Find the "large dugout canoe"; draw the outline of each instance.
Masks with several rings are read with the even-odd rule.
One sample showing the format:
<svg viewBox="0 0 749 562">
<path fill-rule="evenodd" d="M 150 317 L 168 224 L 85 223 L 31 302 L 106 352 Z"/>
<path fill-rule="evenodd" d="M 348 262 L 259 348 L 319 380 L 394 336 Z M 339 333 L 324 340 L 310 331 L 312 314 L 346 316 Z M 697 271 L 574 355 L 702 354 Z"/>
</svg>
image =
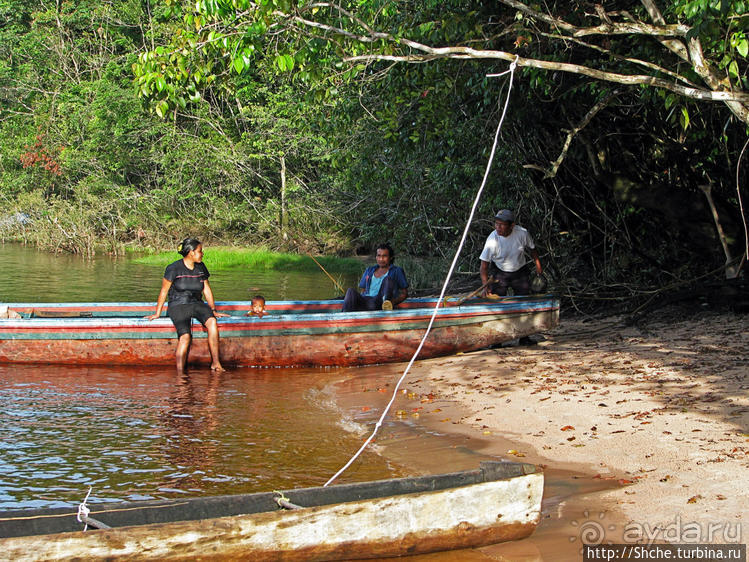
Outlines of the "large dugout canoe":
<svg viewBox="0 0 749 562">
<path fill-rule="evenodd" d="M 279 492 L 217 497 L 90 506 L 89 518 L 112 528 L 83 531 L 75 507 L 0 513 L 0 558 L 17 561 L 27 560 L 178 559 L 275 560 L 333 560 L 389 557 L 482 546 L 529 536 L 539 522 L 544 476 L 528 463 L 485 462 L 476 470 L 436 475 L 283 491 L 286 500 L 302 509 L 280 510 L 277 503 Z"/>
<path fill-rule="evenodd" d="M 437 299 L 410 299 L 392 311 L 340 313 L 341 300 L 301 301 L 271 301 L 267 303 L 268 315 L 261 318 L 243 316 L 250 308 L 249 301 L 218 302 L 218 309 L 233 316 L 218 319 L 221 341 L 221 360 L 224 365 L 271 367 L 310 366 L 355 366 L 409 360 L 417 348 L 433 313 Z M 0 319 L 0 363 L 24 363 L 172 365 L 177 333 L 167 316 L 151 321 L 144 318 L 155 309 L 155 303 L 8 303 L 8 308 L 22 318 Z M 555 327 L 559 320 L 559 300 L 551 295 L 500 298 L 499 300 L 471 299 L 458 305 L 450 301 L 439 307 L 431 332 L 418 358 L 428 358 L 479 349 Z M 194 321 L 190 364 L 210 365 L 205 330 Z"/>
</svg>

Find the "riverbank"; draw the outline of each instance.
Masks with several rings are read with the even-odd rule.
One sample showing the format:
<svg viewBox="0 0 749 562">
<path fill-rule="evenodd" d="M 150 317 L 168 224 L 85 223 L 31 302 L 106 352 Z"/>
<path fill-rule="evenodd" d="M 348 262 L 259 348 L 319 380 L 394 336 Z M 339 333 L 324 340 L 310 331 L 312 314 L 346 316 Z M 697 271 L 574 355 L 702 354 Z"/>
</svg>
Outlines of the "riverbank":
<svg viewBox="0 0 749 562">
<path fill-rule="evenodd" d="M 463 447 L 480 454 L 542 465 L 559 484 L 559 471 L 584 488 L 573 503 L 547 490 L 545 516 L 569 527 L 555 539 L 579 544 L 583 537 L 611 542 L 659 542 L 746 543 L 749 529 L 742 519 L 749 504 L 749 494 L 743 485 L 749 478 L 749 316 L 708 311 L 691 314 L 675 309 L 651 318 L 638 327 L 624 325 L 620 318 L 563 320 L 560 327 L 543 335 L 543 340 L 533 346 L 499 348 L 415 363 L 393 408 L 394 415 L 428 432 L 451 436 L 456 448 Z M 432 454 L 412 454 L 413 441 L 404 440 L 402 445 L 387 432 L 378 441 L 388 454 L 420 471 L 441 465 L 452 469 L 450 450 Z M 377 408 L 384 406 L 382 398 L 397 380 L 391 372 L 391 385 L 361 399 Z M 490 558 L 502 559 L 502 548 L 482 549 Z"/>
</svg>

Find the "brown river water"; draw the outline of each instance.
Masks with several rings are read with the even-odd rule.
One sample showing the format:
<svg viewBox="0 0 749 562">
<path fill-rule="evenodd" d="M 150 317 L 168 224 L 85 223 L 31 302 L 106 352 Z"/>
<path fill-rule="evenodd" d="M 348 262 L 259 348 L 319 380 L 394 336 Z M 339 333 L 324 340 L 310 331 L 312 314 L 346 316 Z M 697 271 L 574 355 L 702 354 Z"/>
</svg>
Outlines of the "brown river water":
<svg viewBox="0 0 749 562">
<path fill-rule="evenodd" d="M 196 368 L 179 377 L 172 368 L 24 366 L 0 365 L 0 508 L 70 506 L 75 509 L 92 487 L 89 503 L 253 492 L 321 485 L 349 460 L 369 434 L 405 365 L 398 364 L 354 369 L 235 369 L 219 374 Z M 54 256 L 15 245 L 1 245 L 0 264 L 8 278 L 0 289 L 0 302 L 155 301 L 164 268 L 139 265 L 125 259 L 99 258 L 89 261 L 72 256 Z M 389 416 L 373 444 L 336 482 L 340 483 L 475 468 L 481 460 L 499 458 L 498 451 L 479 439 L 469 437 L 454 426 L 436 426 L 424 420 Z M 579 560 L 577 530 L 569 525 L 569 513 L 600 510 L 596 494 L 605 484 L 569 468 L 547 468 L 543 520 L 531 539 L 468 551 L 459 551 L 407 558 L 414 561 L 483 560 Z M 217 300 L 246 300 L 251 293 L 262 292 L 268 300 L 330 298 L 336 294 L 325 274 L 234 271 L 212 271 L 211 283 Z M 407 407 L 406 395 L 399 396 L 393 410 Z"/>
</svg>

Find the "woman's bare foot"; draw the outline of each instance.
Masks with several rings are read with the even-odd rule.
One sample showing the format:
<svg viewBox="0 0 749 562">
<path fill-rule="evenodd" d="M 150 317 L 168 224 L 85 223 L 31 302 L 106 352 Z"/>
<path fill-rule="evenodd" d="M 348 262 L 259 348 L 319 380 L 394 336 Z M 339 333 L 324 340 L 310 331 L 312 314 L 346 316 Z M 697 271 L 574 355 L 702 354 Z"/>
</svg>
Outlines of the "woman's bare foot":
<svg viewBox="0 0 749 562">
<path fill-rule="evenodd" d="M 221 364 L 212 364 L 211 367 L 211 371 L 217 372 L 221 372 L 225 371 L 225 370 Z"/>
</svg>

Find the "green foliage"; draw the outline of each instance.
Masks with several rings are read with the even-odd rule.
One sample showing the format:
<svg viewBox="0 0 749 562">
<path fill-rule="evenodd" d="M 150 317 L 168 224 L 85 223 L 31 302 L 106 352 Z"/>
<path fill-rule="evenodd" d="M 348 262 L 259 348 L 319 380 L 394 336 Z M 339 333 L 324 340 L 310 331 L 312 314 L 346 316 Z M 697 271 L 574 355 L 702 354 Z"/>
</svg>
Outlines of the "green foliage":
<svg viewBox="0 0 749 562">
<path fill-rule="evenodd" d="M 90 254 L 97 245 L 115 253 L 128 246 L 168 248 L 188 234 L 205 239 L 214 258 L 215 243 L 315 255 L 367 251 L 387 239 L 400 256 L 415 255 L 418 261 L 403 260 L 415 285 L 435 287 L 455 249 L 483 175 L 509 80 L 486 75 L 507 70 L 507 62 L 494 59 L 440 59 L 416 65 L 394 65 L 388 60 L 343 60 L 347 57 L 414 54 L 409 39 L 430 45 L 505 51 L 545 60 L 592 66 L 611 72 L 665 74 L 654 67 L 678 71 L 681 79 L 705 87 L 700 75 L 652 38 L 634 34 L 590 35 L 576 42 L 535 18 L 494 2 L 457 0 L 401 2 L 367 0 L 328 4 L 274 0 L 229 0 L 169 1 L 156 5 L 128 0 L 111 4 L 80 0 L 62 3 L 6 0 L 0 7 L 0 127 L 0 195 L 6 213 L 25 212 L 33 222 L 5 222 L 0 233 L 56 250 Z M 723 105 L 690 100 L 673 92 L 646 86 L 620 89 L 605 108 L 585 125 L 586 112 L 614 92 L 610 83 L 535 68 L 517 70 L 509 110 L 482 202 L 459 265 L 462 273 L 478 270 L 477 257 L 498 207 L 512 207 L 536 238 L 548 272 L 579 290 L 637 282 L 658 285 L 723 262 L 701 186 L 710 184 L 728 235 L 741 244 L 733 169 L 746 131 Z M 667 22 L 681 22 L 700 43 L 711 67 L 723 72 L 714 90 L 738 91 L 747 86 L 747 2 L 734 0 L 674 1 L 661 3 Z M 585 28 L 601 23 L 588 2 L 556 3 L 553 15 Z M 611 17 L 648 18 L 640 3 L 603 2 Z M 264 257 L 252 267 L 296 267 L 307 262 Z M 557 171 L 548 173 L 573 128 L 575 133 Z M 355 39 L 373 30 L 380 33 L 369 42 Z"/>
<path fill-rule="evenodd" d="M 302 271 L 319 271 L 319 266 L 309 256 L 304 255 L 274 252 L 264 248 L 251 248 L 211 246 L 206 248 L 205 255 L 205 260 L 210 263 L 212 269 L 225 269 L 237 267 L 242 267 L 251 270 Z M 345 274 L 357 274 L 362 272 L 362 262 L 358 259 L 327 256 L 315 256 L 316 260 L 330 273 Z M 135 258 L 136 262 L 145 264 L 166 266 L 175 260 L 175 252 L 171 251 Z"/>
</svg>

